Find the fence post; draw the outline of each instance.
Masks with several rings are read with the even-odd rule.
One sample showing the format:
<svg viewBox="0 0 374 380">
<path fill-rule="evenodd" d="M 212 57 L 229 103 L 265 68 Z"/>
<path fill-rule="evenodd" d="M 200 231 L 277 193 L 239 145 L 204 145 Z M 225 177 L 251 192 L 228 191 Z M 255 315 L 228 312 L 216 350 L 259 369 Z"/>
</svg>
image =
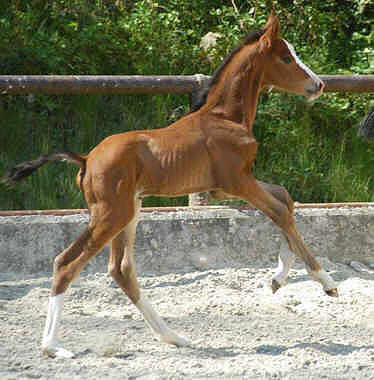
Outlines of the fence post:
<svg viewBox="0 0 374 380">
<path fill-rule="evenodd" d="M 189 194 L 189 206 L 206 206 L 210 205 L 210 197 L 209 193 L 203 192 L 201 193 L 195 193 Z"/>
<path fill-rule="evenodd" d="M 203 192 L 199 192 L 201 193 L 195 193 L 189 194 L 189 199 L 188 203 L 190 207 L 193 206 L 206 206 L 210 204 L 210 197 L 209 193 Z M 189 94 L 189 102 L 190 110 L 196 100 L 195 97 L 204 84 L 204 83 L 207 79 L 207 77 L 203 75 L 199 74 L 195 75 L 198 83 L 198 87 Z"/>
</svg>

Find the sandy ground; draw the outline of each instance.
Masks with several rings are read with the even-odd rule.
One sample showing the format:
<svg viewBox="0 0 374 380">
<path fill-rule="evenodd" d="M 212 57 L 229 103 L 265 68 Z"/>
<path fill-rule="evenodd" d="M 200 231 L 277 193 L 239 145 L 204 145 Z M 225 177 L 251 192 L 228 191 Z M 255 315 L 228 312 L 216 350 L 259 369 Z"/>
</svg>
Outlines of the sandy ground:
<svg viewBox="0 0 374 380">
<path fill-rule="evenodd" d="M 324 261 L 324 265 L 339 283 L 340 297 L 336 299 L 325 296 L 319 284 L 312 282 L 301 267 L 292 271 L 289 284 L 273 296 L 269 286 L 273 268 L 265 267 L 234 268 L 140 277 L 141 286 L 155 308 L 163 316 L 170 326 L 194 342 L 191 347 L 177 348 L 160 343 L 154 339 L 138 312 L 106 274 L 83 275 L 67 293 L 61 329 L 61 339 L 65 347 L 77 353 L 76 359 L 47 359 L 40 354 L 39 345 L 45 320 L 51 278 L 43 275 L 26 278 L 16 274 L 0 274 L 0 376 L 1 380 L 20 379 L 263 379 L 374 379 L 374 272 L 361 266 L 358 271 L 349 266 Z"/>
</svg>

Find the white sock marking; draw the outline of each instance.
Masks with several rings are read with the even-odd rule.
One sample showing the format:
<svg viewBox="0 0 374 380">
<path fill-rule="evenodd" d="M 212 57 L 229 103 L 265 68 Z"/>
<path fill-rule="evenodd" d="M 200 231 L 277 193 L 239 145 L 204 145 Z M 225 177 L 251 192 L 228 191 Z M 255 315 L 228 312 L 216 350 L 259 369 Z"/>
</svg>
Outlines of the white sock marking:
<svg viewBox="0 0 374 380">
<path fill-rule="evenodd" d="M 322 284 L 325 291 L 331 290 L 337 288 L 337 284 L 335 282 L 331 277 L 326 271 L 322 269 L 319 271 L 310 271 L 310 274 L 314 279 Z"/>
<path fill-rule="evenodd" d="M 62 312 L 64 300 L 63 293 L 49 298 L 48 312 L 42 341 L 42 350 L 48 355 L 54 357 L 59 357 L 70 358 L 74 356 L 74 354 L 58 346 L 58 331 Z"/>
<path fill-rule="evenodd" d="M 153 308 L 146 298 L 142 295 L 139 300 L 135 305 L 142 314 L 144 318 L 154 333 L 159 337 L 161 341 L 179 346 L 183 346 L 188 345 L 188 341 L 184 338 L 179 336 L 167 327 L 166 323 L 162 319 Z"/>
<path fill-rule="evenodd" d="M 61 295 L 50 297 L 49 301 L 47 317 L 43 337 L 42 345 L 47 346 L 54 345 L 57 341 L 58 329 L 60 321 L 63 305 L 63 295 Z"/>
<path fill-rule="evenodd" d="M 277 283 L 281 286 L 285 284 L 287 277 L 292 266 L 295 260 L 295 255 L 290 251 L 286 245 L 282 243 L 279 254 L 278 259 L 278 266 L 275 275 L 273 276 L 273 280 L 277 281 Z"/>
</svg>

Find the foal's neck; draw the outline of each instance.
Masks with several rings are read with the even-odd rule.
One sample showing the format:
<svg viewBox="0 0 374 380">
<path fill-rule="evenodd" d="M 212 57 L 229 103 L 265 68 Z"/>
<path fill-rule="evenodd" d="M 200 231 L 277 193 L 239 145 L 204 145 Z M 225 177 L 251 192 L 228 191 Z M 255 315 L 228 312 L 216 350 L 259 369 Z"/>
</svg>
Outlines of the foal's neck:
<svg viewBox="0 0 374 380">
<path fill-rule="evenodd" d="M 227 65 L 221 74 L 216 85 L 211 90 L 208 95 L 206 103 L 203 108 L 216 116 L 239 123 L 246 127 L 251 134 L 252 126 L 255 118 L 259 96 L 262 86 L 262 81 L 263 73 L 260 65 L 256 64 L 255 59 L 256 52 L 254 46 L 244 46 Z"/>
</svg>

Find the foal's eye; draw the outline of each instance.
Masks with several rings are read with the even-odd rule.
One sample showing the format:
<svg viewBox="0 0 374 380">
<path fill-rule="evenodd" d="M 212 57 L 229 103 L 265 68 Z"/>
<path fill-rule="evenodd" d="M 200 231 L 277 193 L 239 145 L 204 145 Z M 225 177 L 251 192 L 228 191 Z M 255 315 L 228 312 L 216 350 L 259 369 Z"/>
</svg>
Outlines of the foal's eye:
<svg viewBox="0 0 374 380">
<path fill-rule="evenodd" d="M 289 64 L 292 62 L 292 58 L 290 56 L 286 56 L 281 58 L 284 63 Z"/>
</svg>

